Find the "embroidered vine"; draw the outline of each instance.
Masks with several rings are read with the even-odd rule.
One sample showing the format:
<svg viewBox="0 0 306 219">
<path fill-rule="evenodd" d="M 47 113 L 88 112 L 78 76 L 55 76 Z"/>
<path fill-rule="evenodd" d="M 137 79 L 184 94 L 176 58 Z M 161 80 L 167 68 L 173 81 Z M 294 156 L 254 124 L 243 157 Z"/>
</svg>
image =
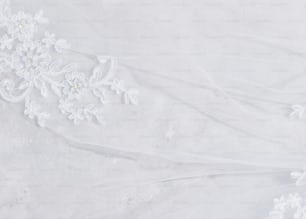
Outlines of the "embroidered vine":
<svg viewBox="0 0 306 219">
<path fill-rule="evenodd" d="M 137 90 L 133 89 L 127 89 L 124 85 L 123 81 L 112 77 L 112 73 L 114 66 L 114 59 L 107 57 L 97 56 L 95 61 L 96 63 L 91 72 L 85 72 L 81 71 L 77 64 L 71 63 L 66 64 L 62 62 L 65 52 L 69 52 L 70 45 L 63 39 L 58 39 L 54 34 L 42 31 L 40 26 L 48 22 L 41 10 L 33 15 L 22 12 L 12 13 L 10 9 L 8 1 L 2 0 L 0 4 L 0 27 L 1 31 L 0 42 L 0 95 L 4 100 L 15 103 L 24 102 L 25 106 L 24 114 L 30 118 L 36 120 L 39 126 L 44 126 L 46 121 L 52 117 L 52 113 L 44 111 L 44 101 L 51 96 L 56 97 L 59 112 L 60 112 L 76 124 L 85 120 L 102 122 L 102 106 L 108 103 L 107 92 L 112 92 L 121 96 L 125 104 L 137 104 Z M 84 100 L 91 100 L 87 104 Z"/>
</svg>

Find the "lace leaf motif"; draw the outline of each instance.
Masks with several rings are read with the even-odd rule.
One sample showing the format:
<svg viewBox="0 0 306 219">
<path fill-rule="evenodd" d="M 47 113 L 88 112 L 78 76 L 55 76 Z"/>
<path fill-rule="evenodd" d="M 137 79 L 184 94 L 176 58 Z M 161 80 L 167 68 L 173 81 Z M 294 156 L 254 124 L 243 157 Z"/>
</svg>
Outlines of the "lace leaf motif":
<svg viewBox="0 0 306 219">
<path fill-rule="evenodd" d="M 57 39 L 55 35 L 49 32 L 41 33 L 40 26 L 48 21 L 43 15 L 42 10 L 33 15 L 21 11 L 15 14 L 11 13 L 8 5 L 8 1 L 2 1 L 0 5 L 0 26 L 1 30 L 0 43 L 0 70 L 1 74 L 0 89 L 0 94 L 3 99 L 7 101 L 16 103 L 23 102 L 25 106 L 24 114 L 31 119 L 36 119 L 38 126 L 44 126 L 46 121 L 52 117 L 51 113 L 43 111 L 43 100 L 54 95 L 57 99 L 58 105 L 57 107 L 60 112 L 76 124 L 83 120 L 103 122 L 102 111 L 103 105 L 108 103 L 107 92 L 112 92 L 121 96 L 125 104 L 137 104 L 137 96 L 138 92 L 134 89 L 129 89 L 125 88 L 123 81 L 115 78 L 111 75 L 114 66 L 114 62 L 112 58 L 101 56 L 97 56 L 95 61 L 96 63 L 91 73 L 87 73 L 80 71 L 77 65 L 72 63 L 64 64 L 58 60 L 62 60 L 63 53 L 68 52 L 70 47 L 66 40 L 62 39 Z M 83 100 L 90 100 L 90 102 L 85 104 Z"/>
</svg>

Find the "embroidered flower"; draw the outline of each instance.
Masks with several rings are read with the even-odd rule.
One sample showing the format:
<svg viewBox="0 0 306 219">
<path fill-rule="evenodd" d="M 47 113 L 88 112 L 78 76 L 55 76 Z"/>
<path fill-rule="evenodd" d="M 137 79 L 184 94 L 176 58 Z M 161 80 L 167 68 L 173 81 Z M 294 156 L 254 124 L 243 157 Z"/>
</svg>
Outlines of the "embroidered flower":
<svg viewBox="0 0 306 219">
<path fill-rule="evenodd" d="M 23 12 L 18 12 L 17 14 L 12 16 L 8 26 L 8 33 L 15 38 L 21 41 L 23 41 L 30 40 L 33 36 L 35 32 L 36 28 L 35 23 L 32 17 L 32 16 L 29 15 Z"/>
<path fill-rule="evenodd" d="M 45 80 L 43 74 L 47 69 L 50 62 L 50 56 L 45 49 L 39 44 L 29 42 L 18 46 L 15 53 L 13 55 L 13 60 L 12 67 L 16 70 L 16 74 L 25 81 L 20 85 L 19 89 L 25 89 L 30 87 L 34 87 L 41 91 L 42 96 L 47 96 L 47 89 Z"/>
<path fill-rule="evenodd" d="M 7 33 L 14 38 L 17 39 L 21 41 L 28 41 L 32 39 L 37 29 L 37 24 L 46 23 L 47 19 L 43 17 L 43 13 L 44 12 L 40 11 L 33 16 L 29 14 L 27 14 L 23 12 L 18 12 L 17 14 L 10 16 L 7 20 Z"/>
<path fill-rule="evenodd" d="M 16 50 L 13 54 L 13 60 L 12 67 L 19 71 L 24 72 L 26 73 L 24 74 L 37 74 L 50 63 L 51 58 L 46 49 L 46 48 L 42 47 L 39 43 L 29 42 L 25 43 L 24 43 L 17 46 Z"/>
<path fill-rule="evenodd" d="M 74 72 L 65 75 L 65 79 L 66 79 L 63 83 L 63 92 L 68 98 L 69 99 L 78 99 L 83 93 L 86 90 L 87 86 L 86 74 L 79 72 Z"/>
</svg>

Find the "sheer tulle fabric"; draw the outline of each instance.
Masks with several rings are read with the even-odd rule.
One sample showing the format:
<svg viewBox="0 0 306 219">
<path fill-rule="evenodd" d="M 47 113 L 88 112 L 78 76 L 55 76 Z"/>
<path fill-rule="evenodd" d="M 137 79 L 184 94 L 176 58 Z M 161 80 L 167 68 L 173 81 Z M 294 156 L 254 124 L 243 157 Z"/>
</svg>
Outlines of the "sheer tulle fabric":
<svg viewBox="0 0 306 219">
<path fill-rule="evenodd" d="M 179 1 L 157 1 L 150 3 L 134 1 L 56 1 L 49 2 L 33 0 L 25 2 L 12 1 L 11 8 L 14 12 L 20 10 L 34 14 L 37 9 L 43 9 L 50 22 L 45 29 L 70 42 L 69 54 L 65 54 L 67 59 L 75 61 L 89 75 L 97 56 L 112 57 L 116 64 L 112 73 L 121 78 L 132 88 L 138 88 L 138 106 L 122 104 L 121 96 L 103 107 L 103 123 L 81 121 L 75 125 L 55 108 L 56 102 L 47 98 L 43 105 L 54 116 L 41 127 L 24 115 L 24 104 L 7 102 L 2 98 L 0 110 L 0 139 L 1 143 L 0 174 L 1 179 L 0 216 L 4 218 L 75 218 L 86 219 L 107 218 L 114 219 L 157 218 L 161 219 L 186 218 L 243 219 L 247 218 L 300 219 L 305 218 L 304 182 L 305 142 L 304 98 L 306 94 L 302 48 L 293 40 L 273 41 L 274 34 L 282 35 L 290 27 L 276 22 L 275 29 L 258 26 L 250 20 L 258 15 L 258 8 L 248 8 L 248 13 L 244 13 L 229 3 L 210 5 L 199 1 L 183 4 Z M 249 23 L 220 22 L 220 14 L 226 19 L 250 19 Z M 264 13 L 276 15 L 287 9 L 281 6 L 276 13 L 266 4 Z M 297 19 L 303 14 L 296 11 L 291 13 Z M 218 22 L 222 28 L 216 28 Z M 133 92 L 130 97 L 134 100 Z"/>
</svg>

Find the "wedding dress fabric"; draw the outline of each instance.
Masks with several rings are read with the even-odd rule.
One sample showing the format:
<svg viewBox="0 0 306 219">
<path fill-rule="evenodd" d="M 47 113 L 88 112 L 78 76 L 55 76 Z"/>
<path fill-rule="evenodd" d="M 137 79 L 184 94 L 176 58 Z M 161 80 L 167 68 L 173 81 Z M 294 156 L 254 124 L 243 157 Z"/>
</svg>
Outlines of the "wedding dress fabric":
<svg viewBox="0 0 306 219">
<path fill-rule="evenodd" d="M 306 219 L 305 185 L 306 180 L 305 165 L 306 92 L 305 83 L 305 4 L 301 0 L 288 1 L 239 1 L 233 0 L 205 1 L 157 0 L 153 1 L 121 0 L 11 0 L 1 0 L 0 112 L 0 219 L 162 219 L 246 219 Z"/>
</svg>

